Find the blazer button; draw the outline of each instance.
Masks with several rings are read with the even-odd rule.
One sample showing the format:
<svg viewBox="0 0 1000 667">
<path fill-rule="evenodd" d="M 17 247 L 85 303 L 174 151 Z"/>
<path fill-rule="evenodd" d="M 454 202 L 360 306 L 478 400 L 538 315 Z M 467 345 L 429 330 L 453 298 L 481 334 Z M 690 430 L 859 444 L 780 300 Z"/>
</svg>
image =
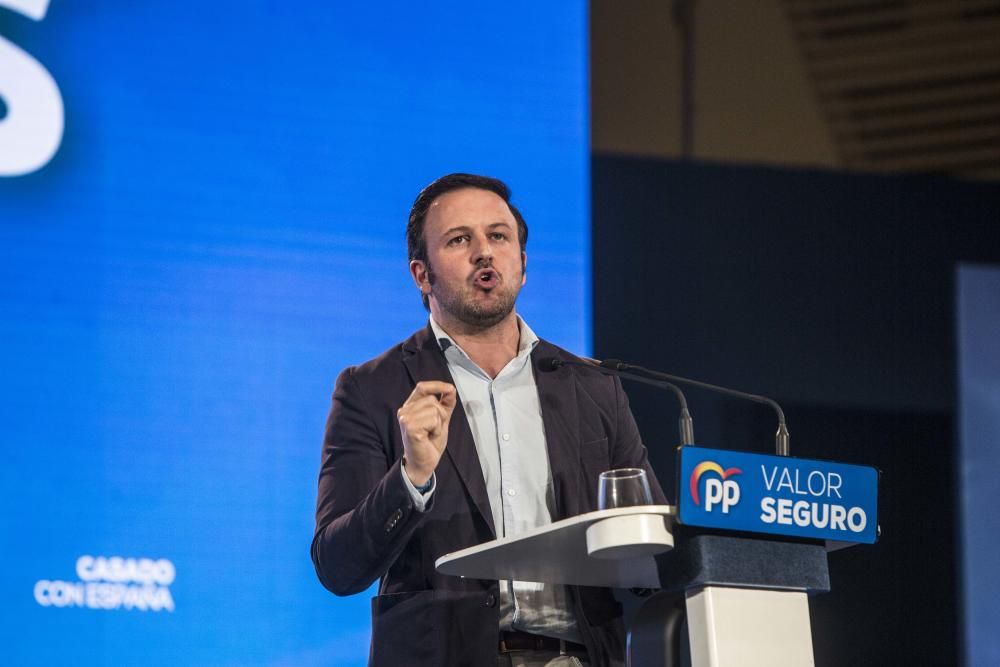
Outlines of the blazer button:
<svg viewBox="0 0 1000 667">
<path fill-rule="evenodd" d="M 491 592 L 486 596 L 486 600 L 485 602 L 486 606 L 491 608 L 496 606 L 496 595 Z"/>
</svg>

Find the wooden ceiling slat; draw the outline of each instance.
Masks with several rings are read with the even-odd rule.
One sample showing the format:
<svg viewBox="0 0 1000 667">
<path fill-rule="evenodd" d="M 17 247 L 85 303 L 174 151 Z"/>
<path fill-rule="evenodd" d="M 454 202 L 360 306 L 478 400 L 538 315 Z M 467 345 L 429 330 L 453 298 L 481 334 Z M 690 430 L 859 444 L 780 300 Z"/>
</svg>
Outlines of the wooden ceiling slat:
<svg viewBox="0 0 1000 667">
<path fill-rule="evenodd" d="M 781 0 L 786 10 L 795 14 L 806 13 L 814 14 L 816 12 L 836 13 L 853 12 L 858 14 L 876 10 L 881 7 L 890 6 L 935 5 L 955 5 L 957 0 Z M 980 8 L 988 8 L 996 5 L 995 0 L 964 0 L 963 5 Z"/>
<path fill-rule="evenodd" d="M 820 64 L 846 62 L 866 62 L 892 58 L 904 58 L 914 55 L 918 56 L 929 51 L 944 50 L 951 48 L 989 49 L 997 46 L 1000 28 L 972 28 L 948 32 L 942 32 L 919 39 L 876 40 L 866 46 L 858 45 L 848 48 L 834 46 L 829 48 L 808 50 L 805 54 L 807 63 L 810 67 Z"/>
<path fill-rule="evenodd" d="M 961 4 L 950 2 L 943 5 L 931 8 L 919 6 L 883 11 L 870 11 L 863 14 L 836 18 L 820 18 L 807 15 L 797 19 L 797 30 L 803 37 L 835 41 L 860 37 L 865 35 L 898 33 L 923 27 L 938 27 L 949 24 L 959 26 L 969 24 Z"/>
<path fill-rule="evenodd" d="M 888 73 L 878 72 L 873 73 L 859 72 L 854 76 L 829 79 L 816 80 L 815 84 L 818 94 L 822 97 L 830 95 L 852 99 L 891 96 L 897 94 L 904 94 L 916 90 L 925 90 L 958 88 L 979 83 L 1000 89 L 1000 58 L 992 58 L 974 62 L 967 62 L 960 67 L 947 63 L 906 69 Z"/>
<path fill-rule="evenodd" d="M 963 105 L 954 107 L 933 109 L 918 113 L 884 115 L 866 118 L 859 118 L 849 114 L 832 117 L 830 120 L 835 132 L 842 133 L 851 132 L 857 134 L 898 131 L 903 132 L 908 131 L 917 132 L 924 128 L 954 123 L 966 122 L 972 124 L 1000 123 L 1000 96 L 995 102 L 976 105 Z"/>
<path fill-rule="evenodd" d="M 833 96 L 821 99 L 829 118 L 839 118 L 845 116 L 863 117 L 867 115 L 898 113 L 905 115 L 906 111 L 900 110 L 913 110 L 918 113 L 920 109 L 953 108 L 967 105 L 974 106 L 993 100 L 1000 92 L 996 86 L 990 84 L 974 83 L 966 85 L 942 89 L 912 90 L 887 97 L 875 97 L 860 99 L 846 99 Z"/>
<path fill-rule="evenodd" d="M 1000 126 L 967 126 L 903 136 L 889 137 L 869 137 L 861 139 L 847 134 L 838 141 L 846 154 L 854 155 L 865 154 L 888 154 L 897 152 L 901 154 L 920 154 L 951 150 L 954 145 L 964 149 L 981 142 L 985 150 L 996 151 L 1000 148 L 988 148 L 994 141 L 1000 146 Z"/>
<path fill-rule="evenodd" d="M 950 173 L 957 169 L 985 169 L 1000 161 L 1000 150 L 989 153 L 982 151 L 957 150 L 951 153 L 935 156 L 931 159 L 923 156 L 890 159 L 874 162 L 868 160 L 857 162 L 847 161 L 847 166 L 853 168 L 884 172 L 937 172 Z"/>
<path fill-rule="evenodd" d="M 1000 90 L 1000 58 L 995 58 L 960 67 L 945 64 L 933 67 L 928 66 L 889 73 L 859 73 L 856 77 L 815 81 L 816 93 L 822 98 L 831 96 L 861 102 L 871 99 L 918 94 L 922 91 L 953 90 L 982 87 L 996 91 Z"/>
<path fill-rule="evenodd" d="M 847 31 L 874 26 L 902 23 L 909 28 L 923 24 L 938 25 L 944 22 L 965 22 L 971 13 L 984 12 L 996 7 L 996 2 L 989 0 L 969 0 L 960 3 L 953 0 L 929 1 L 925 0 L 906 3 L 871 3 L 855 11 L 844 11 L 838 16 L 835 11 L 816 8 L 809 10 L 800 10 L 793 12 L 791 16 L 805 33 L 828 34 L 832 31 Z"/>
<path fill-rule="evenodd" d="M 829 54 L 878 52 L 903 47 L 919 47 L 935 41 L 960 41 L 964 39 L 996 39 L 1000 21 L 992 21 L 989 26 L 984 22 L 965 24 L 950 23 L 934 26 L 923 26 L 892 34 L 865 35 L 835 40 L 799 35 L 798 36 L 807 59 L 811 61 L 824 58 Z"/>
<path fill-rule="evenodd" d="M 846 54 L 842 57 L 826 59 L 809 64 L 810 69 L 818 78 L 829 79 L 854 76 L 857 72 L 880 73 L 890 73 L 944 64 L 960 67 L 968 63 L 976 63 L 985 60 L 1000 60 L 1000 34 L 996 39 L 967 41 L 958 40 L 933 44 L 920 48 L 899 49 L 872 54 Z"/>
</svg>

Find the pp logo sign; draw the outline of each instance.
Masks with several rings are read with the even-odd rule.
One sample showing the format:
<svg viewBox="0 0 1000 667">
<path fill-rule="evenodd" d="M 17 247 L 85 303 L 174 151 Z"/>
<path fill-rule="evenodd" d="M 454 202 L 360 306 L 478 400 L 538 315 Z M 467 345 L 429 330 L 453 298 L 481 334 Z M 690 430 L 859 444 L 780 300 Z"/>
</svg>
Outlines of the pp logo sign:
<svg viewBox="0 0 1000 667">
<path fill-rule="evenodd" d="M 724 514 L 728 514 L 731 508 L 737 505 L 740 500 L 740 487 L 736 480 L 728 478 L 742 473 L 742 469 L 736 468 L 723 469 L 718 463 L 711 461 L 704 461 L 695 466 L 690 478 L 690 491 L 693 502 L 697 506 L 701 506 L 701 499 L 699 493 L 699 485 L 701 478 L 705 476 L 705 485 L 704 510 L 711 513 L 716 506 Z"/>
</svg>

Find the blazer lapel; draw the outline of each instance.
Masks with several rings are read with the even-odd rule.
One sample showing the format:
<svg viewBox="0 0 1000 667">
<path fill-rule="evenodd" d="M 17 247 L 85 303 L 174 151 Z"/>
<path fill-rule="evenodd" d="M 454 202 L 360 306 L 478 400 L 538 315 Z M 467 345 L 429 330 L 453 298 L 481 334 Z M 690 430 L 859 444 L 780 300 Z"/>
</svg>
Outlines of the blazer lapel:
<svg viewBox="0 0 1000 667">
<path fill-rule="evenodd" d="M 552 520 L 558 520 L 580 514 L 578 485 L 580 468 L 580 424 L 576 383 L 567 369 L 545 372 L 538 368 L 539 360 L 548 357 L 559 356 L 559 349 L 541 340 L 531 355 L 542 414 L 550 468 L 552 473 L 556 515 Z"/>
<path fill-rule="evenodd" d="M 469 495 L 494 536 L 496 532 L 481 465 L 476 447 L 460 397 L 449 422 L 449 440 L 445 451 Z M 403 361 L 414 383 L 427 380 L 437 380 L 455 384 L 444 357 L 429 325 L 404 344 Z"/>
</svg>

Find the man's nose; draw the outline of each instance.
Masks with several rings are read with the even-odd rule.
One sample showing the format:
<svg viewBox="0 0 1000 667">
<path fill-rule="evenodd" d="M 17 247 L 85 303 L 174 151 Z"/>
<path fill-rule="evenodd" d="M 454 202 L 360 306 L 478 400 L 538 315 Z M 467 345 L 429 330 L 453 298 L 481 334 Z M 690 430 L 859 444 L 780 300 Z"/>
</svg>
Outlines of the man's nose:
<svg viewBox="0 0 1000 667">
<path fill-rule="evenodd" d="M 484 235 L 475 237 L 472 260 L 475 264 L 483 260 L 490 260 L 493 256 L 493 250 L 492 245 L 488 237 Z"/>
</svg>

